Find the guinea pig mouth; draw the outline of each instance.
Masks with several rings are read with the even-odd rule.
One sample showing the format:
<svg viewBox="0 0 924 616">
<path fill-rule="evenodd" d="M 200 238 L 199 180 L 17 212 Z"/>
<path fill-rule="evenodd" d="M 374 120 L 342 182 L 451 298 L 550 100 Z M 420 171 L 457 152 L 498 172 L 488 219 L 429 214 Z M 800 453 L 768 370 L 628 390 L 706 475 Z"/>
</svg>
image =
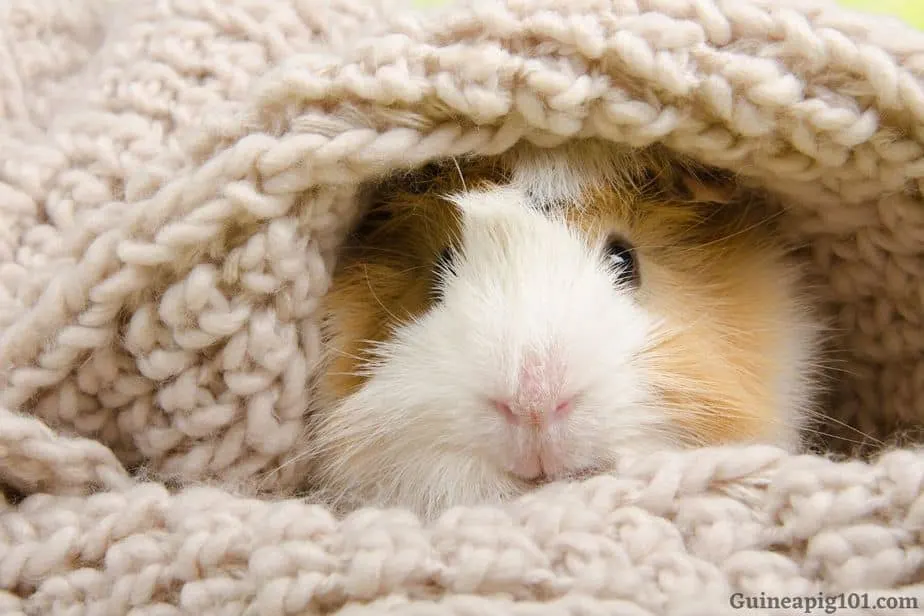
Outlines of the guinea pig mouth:
<svg viewBox="0 0 924 616">
<path fill-rule="evenodd" d="M 578 481 L 582 481 L 599 474 L 603 472 L 602 468 L 592 467 L 586 467 L 567 473 L 563 478 L 567 480 Z"/>
<path fill-rule="evenodd" d="M 554 480 L 544 474 L 541 474 L 535 477 L 527 479 L 521 479 L 525 485 L 531 488 L 537 488 L 552 482 Z"/>
<path fill-rule="evenodd" d="M 586 467 L 553 475 L 542 473 L 535 477 L 523 480 L 532 487 L 538 487 L 559 481 L 581 481 L 601 473 L 601 469 L 594 467 Z"/>
</svg>

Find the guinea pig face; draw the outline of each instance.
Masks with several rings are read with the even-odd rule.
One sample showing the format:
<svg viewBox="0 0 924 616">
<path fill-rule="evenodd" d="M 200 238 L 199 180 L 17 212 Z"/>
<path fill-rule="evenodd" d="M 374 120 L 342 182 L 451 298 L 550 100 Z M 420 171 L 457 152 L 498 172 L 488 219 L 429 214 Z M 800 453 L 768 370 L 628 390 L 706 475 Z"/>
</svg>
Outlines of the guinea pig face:
<svg viewBox="0 0 924 616">
<path fill-rule="evenodd" d="M 808 397 L 806 370 L 810 357 L 811 324 L 796 295 L 794 276 L 772 236 L 746 215 L 716 214 L 721 205 L 672 201 L 664 190 L 655 191 L 656 201 L 647 201 L 643 189 L 605 150 L 573 148 L 512 153 L 491 165 L 462 169 L 458 183 L 444 176 L 422 192 L 397 193 L 370 215 L 369 223 L 345 252 L 326 303 L 329 364 L 319 384 L 319 407 L 313 415 L 307 454 L 314 462 L 312 482 L 343 503 L 401 505 L 430 516 L 451 505 L 496 501 L 519 493 L 540 482 L 606 471 L 621 453 L 749 440 L 791 445 Z"/>
</svg>

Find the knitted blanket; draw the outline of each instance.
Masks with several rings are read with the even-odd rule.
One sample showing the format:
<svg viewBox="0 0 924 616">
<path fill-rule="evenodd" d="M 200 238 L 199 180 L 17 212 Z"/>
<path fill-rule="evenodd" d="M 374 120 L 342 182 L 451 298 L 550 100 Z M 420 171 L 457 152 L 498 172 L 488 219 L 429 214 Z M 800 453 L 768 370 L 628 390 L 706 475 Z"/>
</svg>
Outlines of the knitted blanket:
<svg viewBox="0 0 924 616">
<path fill-rule="evenodd" d="M 580 136 L 640 146 L 658 143 L 771 190 L 787 204 L 787 229 L 804 245 L 839 336 L 826 445 L 879 444 L 924 420 L 924 36 L 891 19 L 863 16 L 815 0 L 485 0 L 427 12 L 380 0 L 5 0 L 0 7 L 0 482 L 0 611 L 5 614 L 523 614 L 675 614 L 920 613 L 924 599 L 924 453 L 906 445 L 862 461 L 743 445 L 625 459 L 612 475 L 547 487 L 503 506 L 456 508 L 429 522 L 399 510 L 364 509 L 341 518 L 297 496 L 308 381 L 321 353 L 316 312 L 339 241 L 354 219 L 363 186 L 387 173 L 451 155 L 500 153 L 523 139 L 550 146 Z"/>
</svg>

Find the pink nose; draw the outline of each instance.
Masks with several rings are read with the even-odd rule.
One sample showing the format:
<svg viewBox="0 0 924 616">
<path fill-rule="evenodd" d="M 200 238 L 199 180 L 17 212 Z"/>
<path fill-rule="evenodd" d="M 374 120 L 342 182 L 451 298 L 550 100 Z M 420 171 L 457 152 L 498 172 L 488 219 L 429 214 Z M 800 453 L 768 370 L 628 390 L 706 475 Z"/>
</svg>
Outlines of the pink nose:
<svg viewBox="0 0 924 616">
<path fill-rule="evenodd" d="M 568 399 L 562 400 L 553 399 L 547 403 L 533 404 L 521 404 L 514 400 L 505 401 L 499 400 L 494 401 L 495 408 L 511 423 L 518 425 L 525 424 L 544 427 L 548 424 L 566 417 L 571 411 L 573 407 L 572 401 Z"/>
<path fill-rule="evenodd" d="M 561 394 L 563 382 L 563 365 L 558 361 L 528 353 L 522 362 L 517 380 L 514 395 L 493 400 L 494 405 L 500 414 L 511 423 L 519 425 L 526 424 L 544 427 L 553 422 L 565 418 L 573 409 L 573 400 Z"/>
</svg>

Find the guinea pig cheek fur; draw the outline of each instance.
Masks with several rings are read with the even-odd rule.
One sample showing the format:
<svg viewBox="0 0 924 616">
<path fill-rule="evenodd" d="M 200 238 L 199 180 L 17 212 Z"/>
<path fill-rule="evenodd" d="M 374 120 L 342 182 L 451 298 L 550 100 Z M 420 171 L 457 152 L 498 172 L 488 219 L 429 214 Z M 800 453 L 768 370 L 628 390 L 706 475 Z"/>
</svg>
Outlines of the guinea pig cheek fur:
<svg viewBox="0 0 924 616">
<path fill-rule="evenodd" d="M 665 419 L 650 406 L 643 366 L 637 359 L 646 346 L 653 323 L 602 259 L 600 242 L 568 226 L 564 221 L 530 208 L 516 189 L 500 188 L 464 194 L 452 199 L 463 215 L 459 250 L 440 283 L 441 299 L 419 318 L 396 328 L 392 336 L 378 347 L 376 369 L 360 390 L 341 404 L 355 422 L 365 410 L 381 438 L 375 454 L 390 458 L 379 463 L 391 469 L 396 490 L 444 489 L 453 494 L 429 496 L 456 502 L 504 496 L 533 478 L 559 478 L 609 467 L 615 452 L 650 446 Z M 567 402 L 565 412 L 557 415 L 554 403 L 532 416 L 522 412 L 528 405 L 521 400 L 531 392 L 541 400 Z M 507 410 L 499 408 L 499 401 L 511 401 Z"/>
</svg>

